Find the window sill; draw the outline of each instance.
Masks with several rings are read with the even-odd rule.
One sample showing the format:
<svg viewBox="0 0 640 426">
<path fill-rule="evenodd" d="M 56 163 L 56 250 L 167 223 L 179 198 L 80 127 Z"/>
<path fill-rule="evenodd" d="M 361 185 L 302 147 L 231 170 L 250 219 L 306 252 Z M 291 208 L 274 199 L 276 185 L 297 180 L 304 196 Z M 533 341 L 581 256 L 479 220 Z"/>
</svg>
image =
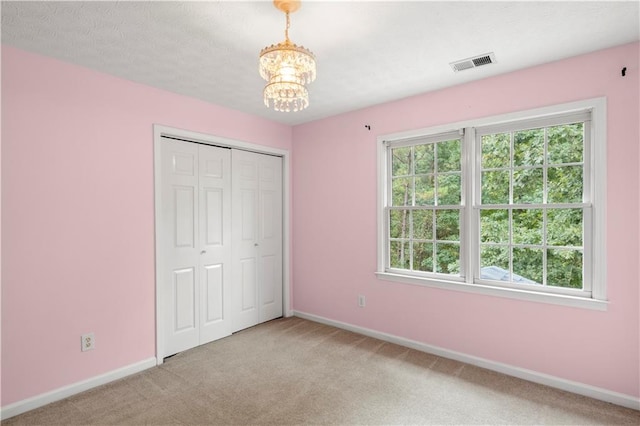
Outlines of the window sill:
<svg viewBox="0 0 640 426">
<path fill-rule="evenodd" d="M 480 294 L 491 296 L 559 305 L 593 310 L 606 311 L 608 306 L 608 302 L 589 298 L 571 296 L 497 287 L 487 285 L 473 284 L 451 281 L 447 281 L 425 278 L 420 278 L 385 272 L 376 272 L 377 278 L 382 280 L 436 288 Z"/>
</svg>

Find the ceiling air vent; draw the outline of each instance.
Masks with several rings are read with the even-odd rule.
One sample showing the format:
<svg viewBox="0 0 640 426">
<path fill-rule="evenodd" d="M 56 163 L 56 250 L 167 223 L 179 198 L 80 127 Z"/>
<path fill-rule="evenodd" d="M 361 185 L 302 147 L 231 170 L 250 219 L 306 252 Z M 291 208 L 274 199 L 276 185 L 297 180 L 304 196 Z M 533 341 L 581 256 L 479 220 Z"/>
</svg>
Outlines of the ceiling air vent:
<svg viewBox="0 0 640 426">
<path fill-rule="evenodd" d="M 450 65 L 455 72 L 478 67 L 481 66 L 491 64 L 496 62 L 495 58 L 495 54 L 493 52 L 481 55 L 470 58 L 450 63 Z"/>
</svg>

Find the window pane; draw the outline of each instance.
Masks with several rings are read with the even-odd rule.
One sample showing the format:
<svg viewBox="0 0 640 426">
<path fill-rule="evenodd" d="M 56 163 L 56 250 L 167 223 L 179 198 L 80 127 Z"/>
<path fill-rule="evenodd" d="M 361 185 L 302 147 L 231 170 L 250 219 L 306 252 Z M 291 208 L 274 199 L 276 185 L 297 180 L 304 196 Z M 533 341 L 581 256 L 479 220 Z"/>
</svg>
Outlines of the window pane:
<svg viewBox="0 0 640 426">
<path fill-rule="evenodd" d="M 436 144 L 437 154 L 438 158 L 437 163 L 437 172 L 460 171 L 461 167 L 460 159 L 461 161 L 460 140 L 453 140 L 449 141 L 444 141 Z"/>
<path fill-rule="evenodd" d="M 460 241 L 459 218 L 459 210 L 436 210 L 436 238 L 439 240 Z"/>
<path fill-rule="evenodd" d="M 582 209 L 549 209 L 547 212 L 547 244 L 557 246 L 577 246 L 579 247 L 583 245 L 583 213 Z"/>
<path fill-rule="evenodd" d="M 495 168 L 502 168 L 510 166 L 510 134 L 507 133 L 500 134 L 486 135 L 482 137 L 482 169 Z"/>
<path fill-rule="evenodd" d="M 392 176 L 404 176 L 412 174 L 411 159 L 412 156 L 411 151 L 411 147 L 404 147 L 400 148 L 392 148 Z"/>
<path fill-rule="evenodd" d="M 432 240 L 433 238 L 433 211 L 429 210 L 413 210 L 413 239 Z"/>
<path fill-rule="evenodd" d="M 438 175 L 438 205 L 459 205 L 461 201 L 461 178 L 460 174 L 448 174 L 444 175 Z"/>
<path fill-rule="evenodd" d="M 543 199 L 543 168 L 535 168 L 537 169 L 514 170 L 513 191 L 513 202 L 517 204 L 532 203 L 542 203 Z"/>
<path fill-rule="evenodd" d="M 508 210 L 481 210 L 480 214 L 481 226 L 481 242 L 490 242 L 497 243 L 509 241 L 509 219 Z"/>
<path fill-rule="evenodd" d="M 563 203 L 582 202 L 583 198 L 583 183 L 582 166 L 567 166 L 563 167 L 550 167 L 548 170 L 548 203 Z"/>
<path fill-rule="evenodd" d="M 414 242 L 413 245 L 413 269 L 418 271 L 429 272 L 433 272 L 433 243 Z"/>
<path fill-rule="evenodd" d="M 514 276 L 511 278 L 513 282 L 536 283 L 542 283 L 543 279 L 543 253 L 542 249 L 522 248 L 513 248 L 513 270 Z"/>
<path fill-rule="evenodd" d="M 392 194 L 393 206 L 403 206 L 412 205 L 413 193 L 413 178 L 394 178 L 392 184 Z"/>
<path fill-rule="evenodd" d="M 544 129 L 534 129 L 530 130 L 520 131 L 514 133 L 514 166 L 525 166 L 542 165 L 544 161 Z"/>
<path fill-rule="evenodd" d="M 491 171 L 482 173 L 482 204 L 509 204 L 509 179 L 510 171 Z"/>
<path fill-rule="evenodd" d="M 415 205 L 419 206 L 424 205 L 434 205 L 434 196 L 435 190 L 434 183 L 434 179 L 433 174 L 429 176 L 415 177 L 416 183 Z"/>
<path fill-rule="evenodd" d="M 459 274 L 460 268 L 460 247 L 458 244 L 444 243 L 436 243 L 436 272 L 450 274 Z"/>
<path fill-rule="evenodd" d="M 393 268 L 405 269 L 409 269 L 410 256 L 409 249 L 409 242 L 405 241 L 390 241 L 390 267 Z"/>
<path fill-rule="evenodd" d="M 548 151 L 549 163 L 552 164 L 578 162 L 583 162 L 584 139 L 583 134 L 583 123 L 572 124 L 552 127 L 548 128 Z"/>
<path fill-rule="evenodd" d="M 583 279 L 582 275 L 583 265 L 583 257 L 581 251 L 575 250 L 551 249 L 547 251 L 547 284 L 554 286 L 582 289 L 583 285 Z"/>
<path fill-rule="evenodd" d="M 510 281 L 509 270 L 509 249 L 505 246 L 481 246 L 480 257 L 481 270 L 480 275 L 481 279 L 486 279 L 504 281 Z"/>
<path fill-rule="evenodd" d="M 539 209 L 524 209 L 522 210 L 513 210 L 512 217 L 513 219 L 512 226 L 513 244 L 542 244 L 543 218 L 543 211 Z"/>
<path fill-rule="evenodd" d="M 415 155 L 415 174 L 421 174 L 434 173 L 434 144 L 427 144 L 423 145 L 418 145 L 414 147 Z"/>
<path fill-rule="evenodd" d="M 409 220 L 410 216 L 409 210 L 390 210 L 389 212 L 390 216 L 389 220 L 390 226 L 390 238 L 409 238 L 410 223 Z"/>
</svg>

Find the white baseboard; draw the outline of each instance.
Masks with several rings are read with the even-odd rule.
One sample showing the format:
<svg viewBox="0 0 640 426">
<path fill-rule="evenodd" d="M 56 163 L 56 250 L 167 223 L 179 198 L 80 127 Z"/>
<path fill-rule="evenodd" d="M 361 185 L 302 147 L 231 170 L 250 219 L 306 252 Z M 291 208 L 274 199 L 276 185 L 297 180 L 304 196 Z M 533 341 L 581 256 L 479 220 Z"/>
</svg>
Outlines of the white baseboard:
<svg viewBox="0 0 640 426">
<path fill-rule="evenodd" d="M 156 366 L 156 358 L 153 357 L 85 380 L 39 395 L 20 401 L 16 402 L 4 407 L 0 411 L 0 419 L 4 420 L 51 403 L 104 384 L 111 382 Z"/>
<path fill-rule="evenodd" d="M 294 311 L 294 316 L 316 322 L 328 325 L 410 348 L 446 358 L 455 360 L 529 381 L 600 400 L 640 411 L 640 398 L 577 382 L 572 381 L 527 369 L 521 368 L 454 351 L 389 334 L 298 311 Z"/>
</svg>

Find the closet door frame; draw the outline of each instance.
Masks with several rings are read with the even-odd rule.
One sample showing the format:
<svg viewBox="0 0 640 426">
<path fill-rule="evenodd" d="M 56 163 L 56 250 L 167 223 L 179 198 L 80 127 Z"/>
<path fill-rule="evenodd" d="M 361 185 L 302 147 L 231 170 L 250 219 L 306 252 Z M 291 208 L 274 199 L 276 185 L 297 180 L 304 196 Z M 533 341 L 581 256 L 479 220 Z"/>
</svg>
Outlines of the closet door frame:
<svg viewBox="0 0 640 426">
<path fill-rule="evenodd" d="M 163 136 L 198 143 L 220 147 L 240 149 L 257 153 L 278 156 L 282 158 L 282 178 L 283 224 L 282 229 L 283 243 L 282 264 L 283 272 L 283 315 L 288 318 L 294 314 L 290 306 L 290 157 L 290 151 L 191 131 L 161 125 L 153 124 L 154 140 L 154 218 L 155 240 L 155 287 L 156 309 L 155 321 L 156 333 L 156 365 L 162 364 L 165 356 L 164 350 L 165 346 L 164 311 L 165 303 L 161 279 L 162 275 L 160 266 L 158 261 L 161 257 L 160 232 L 158 228 L 160 210 L 161 188 L 161 145 Z"/>
</svg>

